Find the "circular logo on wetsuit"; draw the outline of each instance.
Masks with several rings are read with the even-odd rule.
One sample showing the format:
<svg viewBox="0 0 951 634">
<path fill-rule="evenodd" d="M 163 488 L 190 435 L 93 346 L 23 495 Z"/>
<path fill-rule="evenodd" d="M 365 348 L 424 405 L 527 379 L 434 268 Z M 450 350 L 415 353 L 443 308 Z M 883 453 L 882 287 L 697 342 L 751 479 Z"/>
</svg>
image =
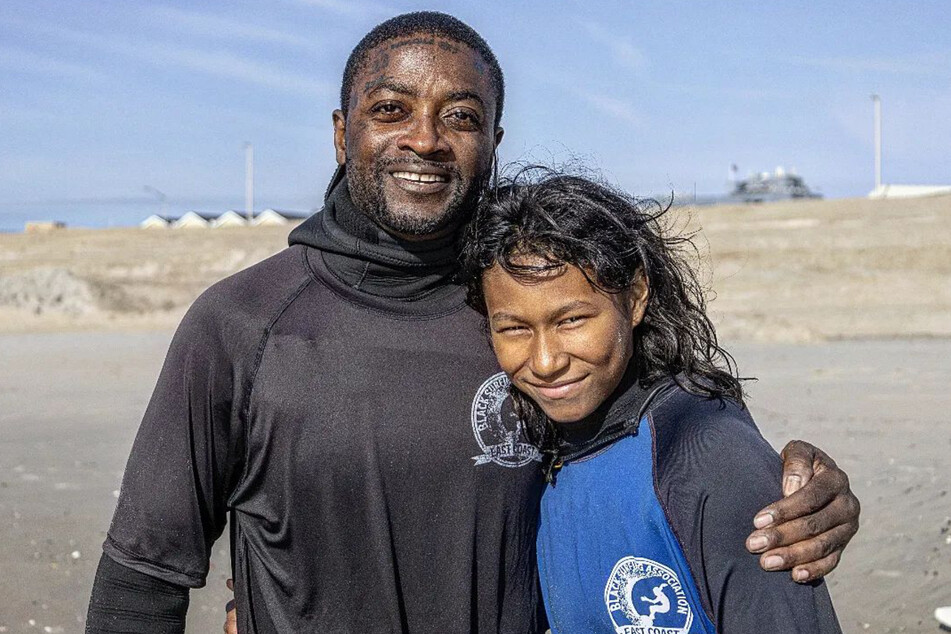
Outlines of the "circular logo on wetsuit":
<svg viewBox="0 0 951 634">
<path fill-rule="evenodd" d="M 693 618 L 692 611 L 677 575 L 669 568 L 650 559 L 627 556 L 616 562 L 606 585 L 604 599 L 616 633 L 621 634 L 685 634 L 689 631 Z"/>
<path fill-rule="evenodd" d="M 540 461 L 541 457 L 537 448 L 529 443 L 522 423 L 515 414 L 509 392 L 510 381 L 504 372 L 500 372 L 487 379 L 477 391 L 471 409 L 471 419 L 474 435 L 483 453 L 473 457 L 476 465 L 491 463 L 506 467 L 521 467 L 533 461 Z"/>
</svg>

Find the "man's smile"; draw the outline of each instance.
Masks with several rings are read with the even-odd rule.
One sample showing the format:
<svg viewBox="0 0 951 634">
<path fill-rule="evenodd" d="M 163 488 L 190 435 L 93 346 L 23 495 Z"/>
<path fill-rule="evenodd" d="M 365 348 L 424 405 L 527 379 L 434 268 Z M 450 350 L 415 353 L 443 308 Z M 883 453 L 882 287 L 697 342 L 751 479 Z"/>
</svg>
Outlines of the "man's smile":
<svg viewBox="0 0 951 634">
<path fill-rule="evenodd" d="M 447 189 L 452 178 L 452 171 L 429 165 L 404 164 L 400 165 L 394 165 L 387 172 L 393 179 L 394 184 L 402 190 L 416 194 L 437 194 Z"/>
<path fill-rule="evenodd" d="M 427 183 L 434 182 L 448 182 L 448 177 L 443 175 L 427 173 L 418 173 L 402 171 L 393 172 L 393 176 L 400 179 L 416 182 L 423 182 Z"/>
</svg>

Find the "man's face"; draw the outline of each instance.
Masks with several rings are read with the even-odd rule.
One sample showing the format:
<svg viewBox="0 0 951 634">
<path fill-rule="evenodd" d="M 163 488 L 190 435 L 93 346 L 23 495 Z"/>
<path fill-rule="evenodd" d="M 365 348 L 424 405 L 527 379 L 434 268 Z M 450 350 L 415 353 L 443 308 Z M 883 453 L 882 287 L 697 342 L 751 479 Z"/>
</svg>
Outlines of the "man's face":
<svg viewBox="0 0 951 634">
<path fill-rule="evenodd" d="M 502 130 L 494 126 L 497 97 L 486 64 L 479 54 L 463 44 L 422 33 L 384 42 L 371 51 L 365 68 L 355 76 L 346 118 L 340 110 L 334 112 L 335 144 L 338 164 L 346 164 L 351 197 L 358 208 L 391 233 L 409 240 L 448 234 L 465 221 L 489 176 L 494 150 L 502 136 Z"/>
</svg>

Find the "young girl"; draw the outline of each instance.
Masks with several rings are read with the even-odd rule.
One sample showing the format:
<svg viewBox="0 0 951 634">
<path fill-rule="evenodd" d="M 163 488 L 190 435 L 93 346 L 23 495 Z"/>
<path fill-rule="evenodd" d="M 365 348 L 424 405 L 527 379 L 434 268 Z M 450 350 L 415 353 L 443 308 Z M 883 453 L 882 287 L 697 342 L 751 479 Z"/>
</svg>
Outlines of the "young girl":
<svg viewBox="0 0 951 634">
<path fill-rule="evenodd" d="M 493 347 L 511 382 L 516 408 L 533 440 L 550 456 L 548 487 L 543 497 L 536 555 L 552 634 L 608 633 L 635 634 L 791 632 L 840 632 L 826 587 L 821 583 L 800 586 L 786 575 L 766 573 L 744 547 L 749 516 L 779 496 L 780 459 L 761 436 L 744 405 L 743 392 L 730 356 L 718 345 L 695 274 L 683 256 L 690 239 L 665 236 L 659 223 L 664 211 L 655 201 L 642 202 L 587 179 L 548 173 L 527 183 L 522 175 L 490 197 L 469 228 L 464 255 L 471 302 L 486 314 Z"/>
</svg>

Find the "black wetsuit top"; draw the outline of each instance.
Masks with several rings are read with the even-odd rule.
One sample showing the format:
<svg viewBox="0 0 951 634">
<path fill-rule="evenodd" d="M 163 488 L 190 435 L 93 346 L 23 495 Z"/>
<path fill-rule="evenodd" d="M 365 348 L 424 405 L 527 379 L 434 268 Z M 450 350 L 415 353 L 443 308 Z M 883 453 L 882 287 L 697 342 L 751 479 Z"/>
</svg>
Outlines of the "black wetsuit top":
<svg viewBox="0 0 951 634">
<path fill-rule="evenodd" d="M 105 554 L 123 567 L 183 588 L 204 585 L 211 548 L 229 519 L 240 632 L 527 633 L 545 630 L 534 552 L 541 481 L 538 452 L 527 443 L 506 399 L 506 385 L 481 327 L 481 317 L 464 304 L 464 289 L 455 283 L 457 250 L 452 238 L 412 244 L 392 239 L 354 208 L 344 179 L 332 190 L 324 209 L 291 233 L 290 248 L 209 288 L 192 306 L 176 334 L 129 458 L 115 515 L 104 546 Z M 108 631 L 116 617 L 108 608 L 108 565 L 96 580 L 88 631 Z"/>
</svg>

